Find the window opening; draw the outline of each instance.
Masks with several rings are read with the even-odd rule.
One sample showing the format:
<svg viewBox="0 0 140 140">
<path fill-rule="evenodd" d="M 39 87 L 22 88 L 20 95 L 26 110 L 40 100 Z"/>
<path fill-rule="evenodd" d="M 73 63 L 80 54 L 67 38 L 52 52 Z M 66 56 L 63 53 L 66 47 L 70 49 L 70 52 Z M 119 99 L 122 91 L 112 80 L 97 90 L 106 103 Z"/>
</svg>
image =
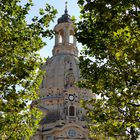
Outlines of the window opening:
<svg viewBox="0 0 140 140">
<path fill-rule="evenodd" d="M 75 111 L 74 106 L 70 106 L 69 109 L 69 116 L 74 116 L 75 112 L 74 114 Z"/>
<path fill-rule="evenodd" d="M 61 43 L 63 42 L 64 32 L 62 29 L 59 31 L 59 38 L 58 42 Z"/>
<path fill-rule="evenodd" d="M 59 39 L 59 43 L 62 43 L 62 36 L 60 34 Z"/>
<path fill-rule="evenodd" d="M 71 44 L 75 43 L 74 42 L 74 36 L 72 35 L 70 35 L 70 39 L 69 39 Z"/>
</svg>

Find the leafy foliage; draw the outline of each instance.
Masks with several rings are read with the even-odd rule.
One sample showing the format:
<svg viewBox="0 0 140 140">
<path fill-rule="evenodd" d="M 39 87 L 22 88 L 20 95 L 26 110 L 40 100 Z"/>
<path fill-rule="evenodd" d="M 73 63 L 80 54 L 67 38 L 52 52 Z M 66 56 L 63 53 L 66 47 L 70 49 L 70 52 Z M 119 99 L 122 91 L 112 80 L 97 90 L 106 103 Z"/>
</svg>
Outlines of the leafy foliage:
<svg viewBox="0 0 140 140">
<path fill-rule="evenodd" d="M 136 140 L 138 136 L 138 132 L 140 127 L 140 73 L 140 8 L 140 1 L 138 0 L 129 1 L 123 0 L 79 0 L 78 3 L 81 9 L 81 21 L 78 22 L 77 37 L 78 41 L 82 43 L 86 47 L 84 47 L 82 55 L 80 58 L 80 63 L 81 73 L 85 80 L 78 84 L 81 86 L 89 88 L 100 97 L 95 100 L 92 99 L 88 102 L 83 102 L 83 106 L 87 109 L 88 113 L 87 114 L 91 121 L 89 127 L 92 137 L 98 139 L 101 133 L 103 135 L 104 139 L 108 137 L 112 138 L 125 139 L 129 139 Z M 92 105 L 92 108 L 87 106 Z"/>
<path fill-rule="evenodd" d="M 42 73 L 39 68 L 42 61 L 37 51 L 41 49 L 45 44 L 42 40 L 42 37 L 51 37 L 52 31 L 48 29 L 49 24 L 53 19 L 57 11 L 52 7 L 46 3 L 46 10 L 40 9 L 41 18 L 34 17 L 33 22 L 28 25 L 26 21 L 26 16 L 29 12 L 30 8 L 33 4 L 31 0 L 23 6 L 20 5 L 20 0 L 1 0 L 0 3 L 0 139 L 7 140 L 18 140 L 24 137 L 24 138 L 29 139 L 32 134 L 38 126 L 40 115 L 40 111 L 36 108 L 30 106 L 30 102 L 34 100 L 38 99 L 38 91 L 41 79 Z"/>
</svg>

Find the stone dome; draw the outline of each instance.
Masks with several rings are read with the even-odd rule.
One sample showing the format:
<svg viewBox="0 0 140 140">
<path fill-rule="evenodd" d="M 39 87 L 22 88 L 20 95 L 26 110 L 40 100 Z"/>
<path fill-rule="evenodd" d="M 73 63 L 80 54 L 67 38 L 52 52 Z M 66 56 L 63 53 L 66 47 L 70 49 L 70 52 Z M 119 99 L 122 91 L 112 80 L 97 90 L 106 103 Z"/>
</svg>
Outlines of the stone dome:
<svg viewBox="0 0 140 140">
<path fill-rule="evenodd" d="M 86 120 L 87 122 L 86 114 L 86 110 L 80 106 L 81 99 L 86 101 L 94 97 L 93 96 L 92 92 L 87 89 L 81 89 L 74 84 L 80 80 L 79 60 L 78 57 L 78 50 L 76 46 L 76 41 L 74 29 L 71 19 L 67 11 L 67 4 L 66 6 L 64 15 L 58 19 L 58 24 L 54 27 L 55 35 L 55 43 L 54 47 L 52 51 L 53 56 L 47 59 L 46 63 L 40 67 L 47 73 L 44 74 L 42 83 L 40 89 L 40 99 L 36 102 L 38 102 L 38 106 L 43 113 L 41 123 L 40 121 L 40 126 L 32 140 L 40 140 L 45 138 L 46 140 L 61 139 L 65 140 L 69 139 L 76 140 L 88 140 L 88 131 L 86 128 Z"/>
</svg>

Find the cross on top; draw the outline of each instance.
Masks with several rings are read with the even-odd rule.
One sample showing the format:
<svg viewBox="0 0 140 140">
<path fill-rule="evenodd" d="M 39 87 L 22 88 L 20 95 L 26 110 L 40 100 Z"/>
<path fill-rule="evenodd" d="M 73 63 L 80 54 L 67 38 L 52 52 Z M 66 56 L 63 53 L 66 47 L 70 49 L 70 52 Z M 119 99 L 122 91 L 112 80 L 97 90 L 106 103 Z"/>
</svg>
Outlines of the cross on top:
<svg viewBox="0 0 140 140">
<path fill-rule="evenodd" d="M 66 0 L 65 5 L 65 9 L 67 9 L 68 0 L 67 2 Z"/>
<path fill-rule="evenodd" d="M 67 15 L 68 10 L 67 9 L 68 1 L 66 1 L 65 4 L 65 12 Z"/>
</svg>

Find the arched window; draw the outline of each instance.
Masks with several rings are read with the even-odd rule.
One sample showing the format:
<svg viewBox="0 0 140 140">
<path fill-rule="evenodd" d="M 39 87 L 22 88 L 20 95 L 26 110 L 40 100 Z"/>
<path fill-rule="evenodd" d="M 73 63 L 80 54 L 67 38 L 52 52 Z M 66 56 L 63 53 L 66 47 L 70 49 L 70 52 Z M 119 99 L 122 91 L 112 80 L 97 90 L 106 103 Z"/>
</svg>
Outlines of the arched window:
<svg viewBox="0 0 140 140">
<path fill-rule="evenodd" d="M 60 34 L 59 39 L 59 43 L 62 43 L 62 36 Z"/>
<path fill-rule="evenodd" d="M 73 44 L 74 42 L 74 31 L 72 30 L 70 30 L 69 35 L 70 35 L 69 38 L 69 43 Z"/>
<path fill-rule="evenodd" d="M 75 36 L 71 35 L 70 36 L 69 42 L 70 41 L 69 43 L 73 44 L 74 42 L 74 37 Z"/>
<path fill-rule="evenodd" d="M 64 35 L 64 31 L 62 30 L 59 31 L 58 39 L 58 43 L 63 43 Z"/>
<path fill-rule="evenodd" d="M 74 116 L 75 114 L 75 110 L 74 106 L 70 106 L 69 109 L 69 116 Z"/>
</svg>

